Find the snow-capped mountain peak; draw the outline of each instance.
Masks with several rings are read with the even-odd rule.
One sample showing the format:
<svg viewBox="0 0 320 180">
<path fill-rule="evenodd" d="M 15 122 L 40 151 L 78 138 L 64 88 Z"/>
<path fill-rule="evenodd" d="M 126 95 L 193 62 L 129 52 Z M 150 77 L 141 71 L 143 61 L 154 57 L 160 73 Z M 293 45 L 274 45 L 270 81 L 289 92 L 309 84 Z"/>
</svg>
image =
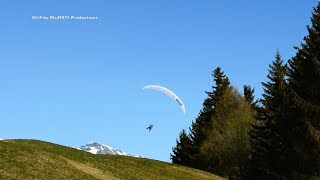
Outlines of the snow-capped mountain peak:
<svg viewBox="0 0 320 180">
<path fill-rule="evenodd" d="M 85 145 L 81 146 L 80 147 L 79 149 L 89 152 L 93 154 L 106 154 L 121 155 L 130 156 L 129 154 L 117 149 L 113 149 L 112 147 L 102 144 L 101 144 L 97 142 L 91 142 Z"/>
</svg>

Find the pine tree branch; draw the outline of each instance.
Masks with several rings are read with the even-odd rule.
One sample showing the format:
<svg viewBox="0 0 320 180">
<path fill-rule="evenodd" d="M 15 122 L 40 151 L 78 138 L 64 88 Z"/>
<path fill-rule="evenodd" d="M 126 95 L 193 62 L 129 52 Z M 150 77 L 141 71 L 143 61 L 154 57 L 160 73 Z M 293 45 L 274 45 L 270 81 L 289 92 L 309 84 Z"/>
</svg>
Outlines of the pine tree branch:
<svg viewBox="0 0 320 180">
<path fill-rule="evenodd" d="M 299 107 L 300 105 L 301 109 L 302 109 L 307 113 L 316 114 L 320 114 L 320 107 L 317 105 L 312 104 L 309 102 L 305 100 L 293 90 L 291 88 L 291 92 L 293 93 L 294 102 L 296 102 Z"/>
<path fill-rule="evenodd" d="M 320 131 L 313 127 L 311 123 L 307 120 L 305 120 L 307 127 L 309 135 L 314 141 L 315 139 L 315 142 L 320 142 Z M 318 143 L 317 143 L 319 148 L 320 148 L 320 144 Z"/>
</svg>

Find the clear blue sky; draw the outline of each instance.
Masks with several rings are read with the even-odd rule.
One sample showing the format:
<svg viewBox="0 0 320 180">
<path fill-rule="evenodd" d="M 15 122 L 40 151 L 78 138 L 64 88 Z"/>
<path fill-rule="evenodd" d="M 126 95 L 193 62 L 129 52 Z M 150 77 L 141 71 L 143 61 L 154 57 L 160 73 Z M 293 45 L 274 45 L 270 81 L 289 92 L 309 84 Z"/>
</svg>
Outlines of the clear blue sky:
<svg viewBox="0 0 320 180">
<path fill-rule="evenodd" d="M 59 0 L 43 2 L 34 0 L 28 1 L 0 0 L 0 138 L 27 138 L 43 140 L 65 145 L 78 146 L 91 141 L 97 141 L 133 154 L 160 160 L 169 161 L 169 155 L 182 128 L 187 129 L 200 111 L 205 95 L 204 91 L 209 91 L 212 85 L 211 71 L 220 65 L 235 87 L 242 91 L 242 85 L 248 84 L 255 88 L 258 98 L 262 91 L 261 82 L 266 80 L 268 64 L 273 60 L 276 50 L 280 50 L 285 61 L 295 54 L 293 46 L 299 46 L 307 32 L 306 25 L 310 23 L 312 8 L 317 4 L 317 0 L 303 1 L 282 0 L 258 1 L 223 1 L 205 0 L 201 1 L 181 0 L 139 0 L 133 1 L 115 0 L 71 1 Z M 177 103 L 161 93 L 150 90 L 141 91 L 142 87 L 150 84 L 162 85 L 171 89 L 181 98 L 186 107 L 186 116 L 182 113 Z M 32 16 L 59 16 L 98 16 L 98 20 L 77 21 L 73 20 L 55 21 L 31 20 Z M 155 126 L 150 134 L 145 128 L 152 122 Z"/>
</svg>

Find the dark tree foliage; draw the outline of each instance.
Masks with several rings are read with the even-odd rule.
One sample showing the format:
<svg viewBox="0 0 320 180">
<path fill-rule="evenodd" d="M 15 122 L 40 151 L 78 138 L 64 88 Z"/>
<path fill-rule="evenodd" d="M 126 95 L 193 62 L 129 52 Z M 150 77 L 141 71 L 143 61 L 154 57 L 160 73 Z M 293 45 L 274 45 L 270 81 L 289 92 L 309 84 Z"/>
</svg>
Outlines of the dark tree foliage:
<svg viewBox="0 0 320 180">
<path fill-rule="evenodd" d="M 286 72 L 279 55 L 270 67 L 268 83 L 262 83 L 265 89 L 262 102 L 263 107 L 259 110 L 257 118 L 261 124 L 253 127 L 251 134 L 251 139 L 254 150 L 252 156 L 251 165 L 249 169 L 249 178 L 254 179 L 258 177 L 261 179 L 299 179 L 320 178 L 320 78 L 320 2 L 314 10 L 311 20 L 311 26 L 307 27 L 309 34 L 304 37 L 304 43 L 299 47 L 294 47 L 297 51 L 295 56 L 289 62 L 289 66 Z M 284 80 L 288 72 L 288 81 Z"/>
<path fill-rule="evenodd" d="M 304 37 L 304 43 L 302 43 L 300 47 L 295 47 L 296 51 L 296 55 L 289 62 L 289 84 L 293 107 L 291 111 L 292 117 L 291 129 L 292 128 L 291 134 L 293 141 L 291 141 L 291 149 L 287 156 L 291 157 L 288 165 L 290 169 L 290 175 L 294 178 L 304 178 L 312 176 L 320 176 L 320 2 L 314 10 L 311 20 L 311 26 L 307 26 L 308 31 L 308 35 Z"/>
<path fill-rule="evenodd" d="M 245 85 L 243 86 L 244 94 L 244 99 L 249 103 L 250 103 L 251 106 L 254 110 L 257 106 L 257 101 L 254 100 L 255 96 L 254 98 L 254 89 L 250 87 L 252 86 L 249 85 Z"/>
<path fill-rule="evenodd" d="M 254 125 L 250 134 L 252 147 L 253 149 L 251 162 L 248 174 L 248 179 L 254 179 L 258 178 L 265 179 L 281 179 L 285 177 L 283 168 L 287 166 L 284 162 L 284 154 L 286 147 L 286 143 L 288 136 L 288 128 L 287 124 L 291 122 L 288 118 L 287 110 L 289 106 L 288 99 L 288 91 L 286 79 L 287 71 L 285 64 L 284 66 L 279 52 L 277 52 L 275 59 L 269 67 L 268 82 L 262 84 L 264 88 L 263 98 L 260 100 L 262 107 L 258 109 L 256 118 L 259 124 Z"/>
<path fill-rule="evenodd" d="M 170 154 L 172 162 L 178 164 L 187 166 L 191 163 L 190 154 L 191 147 L 192 143 L 189 137 L 184 129 L 183 129 L 179 136 L 179 139 L 176 141 L 177 145 L 171 150 L 173 150 L 173 154 Z"/>
<path fill-rule="evenodd" d="M 203 110 L 204 112 L 208 111 L 209 112 L 213 110 L 219 100 L 223 95 L 223 94 L 228 87 L 230 86 L 230 82 L 228 78 L 221 69 L 220 67 L 219 67 L 215 69 L 212 74 L 215 86 L 212 86 L 212 91 L 210 92 L 206 92 L 206 93 L 208 96 L 208 98 L 204 101 L 203 106 L 204 107 Z"/>
<path fill-rule="evenodd" d="M 228 78 L 221 69 L 222 68 L 218 67 L 212 72 L 214 86 L 212 86 L 212 91 L 205 93 L 209 96 L 204 100 L 203 108 L 200 112 L 199 115 L 196 119 L 192 124 L 190 130 L 190 137 L 193 143 L 191 156 L 192 160 L 191 167 L 202 169 L 206 169 L 206 164 L 203 163 L 206 157 L 201 156 L 200 149 L 202 143 L 207 139 L 208 133 L 211 129 L 212 119 L 211 117 L 217 104 L 218 100 L 222 97 L 224 92 L 230 85 L 229 79 Z"/>
<path fill-rule="evenodd" d="M 244 96 L 245 100 L 251 104 L 254 102 L 254 89 L 250 88 L 252 87 L 248 85 L 244 85 L 243 87 L 244 91 Z"/>
<path fill-rule="evenodd" d="M 209 96 L 204 100 L 203 107 L 198 116 L 192 124 L 190 128 L 189 127 L 190 132 L 189 136 L 191 143 L 192 141 L 191 147 L 185 150 L 189 152 L 190 162 L 187 166 L 188 166 L 200 169 L 204 169 L 206 165 L 203 162 L 205 157 L 201 156 L 200 149 L 201 145 L 208 136 L 208 132 L 211 127 L 212 121 L 211 117 L 218 100 L 222 96 L 223 92 L 226 88 L 230 86 L 230 83 L 228 79 L 224 74 L 224 73 L 219 66 L 212 72 L 214 86 L 212 86 L 212 91 L 205 93 Z M 176 155 L 173 151 L 173 156 L 180 156 Z M 184 151 L 183 146 L 181 151 Z M 175 163 L 181 164 L 176 161 Z M 181 158 L 177 157 L 175 158 Z"/>
</svg>

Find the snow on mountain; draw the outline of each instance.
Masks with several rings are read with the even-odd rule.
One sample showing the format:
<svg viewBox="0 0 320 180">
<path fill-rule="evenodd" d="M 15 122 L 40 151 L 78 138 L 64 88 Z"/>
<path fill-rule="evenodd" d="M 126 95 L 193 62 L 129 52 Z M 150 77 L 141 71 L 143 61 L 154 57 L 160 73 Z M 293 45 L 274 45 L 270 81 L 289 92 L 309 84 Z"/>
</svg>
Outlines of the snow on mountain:
<svg viewBox="0 0 320 180">
<path fill-rule="evenodd" d="M 2 139 L 0 138 L 0 140 L 4 140 Z"/>
<path fill-rule="evenodd" d="M 85 145 L 80 146 L 79 149 L 84 151 L 89 152 L 93 154 L 107 154 L 120 155 L 129 156 L 138 157 L 142 157 L 140 156 L 134 156 L 117 149 L 113 149 L 112 147 L 102 144 L 101 144 L 97 142 L 91 142 Z"/>
</svg>

